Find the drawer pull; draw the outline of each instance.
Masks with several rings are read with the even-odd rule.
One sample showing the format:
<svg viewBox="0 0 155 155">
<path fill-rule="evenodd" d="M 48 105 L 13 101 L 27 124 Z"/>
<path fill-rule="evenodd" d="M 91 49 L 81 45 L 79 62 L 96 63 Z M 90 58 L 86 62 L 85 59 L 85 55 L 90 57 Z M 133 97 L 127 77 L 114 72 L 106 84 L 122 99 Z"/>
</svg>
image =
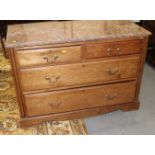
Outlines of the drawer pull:
<svg viewBox="0 0 155 155">
<path fill-rule="evenodd" d="M 105 97 L 109 100 L 113 100 L 114 99 L 119 95 L 116 93 L 112 94 L 105 95 Z"/>
<path fill-rule="evenodd" d="M 47 77 L 44 78 L 49 81 L 50 84 L 51 82 L 51 78 L 47 76 Z"/>
<path fill-rule="evenodd" d="M 120 50 L 120 48 L 115 49 L 119 52 Z"/>
<path fill-rule="evenodd" d="M 61 101 L 54 103 L 48 103 L 48 105 L 52 108 L 56 108 L 60 107 L 61 103 Z"/>
<path fill-rule="evenodd" d="M 108 55 L 112 55 L 112 50 L 113 49 L 109 48 L 107 50 Z"/>
<path fill-rule="evenodd" d="M 117 68 L 109 69 L 108 70 L 108 74 L 111 75 L 115 75 L 119 72 L 119 68 L 115 67 Z"/>
<path fill-rule="evenodd" d="M 117 49 L 116 47 L 116 52 L 113 52 L 111 48 L 108 48 L 107 51 L 108 55 L 111 55 L 109 56 L 114 55 L 120 54 L 121 49 L 118 47 Z"/>
<path fill-rule="evenodd" d="M 49 61 L 49 60 L 47 56 L 44 56 L 43 59 L 46 60 L 47 64 Z"/>
<path fill-rule="evenodd" d="M 46 76 L 45 78 L 48 82 L 49 80 L 49 83 L 56 82 L 60 79 L 60 76 L 55 77 L 53 81 L 52 80 L 50 77 Z"/>
<path fill-rule="evenodd" d="M 53 58 L 54 62 L 55 61 L 60 57 L 58 55 L 54 55 Z"/>
<path fill-rule="evenodd" d="M 53 57 L 53 61 L 55 61 L 60 57 L 58 55 L 54 55 Z M 47 63 L 49 63 L 49 58 L 46 56 L 44 56 L 43 59 L 46 60 Z M 51 62 L 52 62 L 52 61 L 51 60 Z"/>
<path fill-rule="evenodd" d="M 119 48 L 116 49 L 116 54 L 120 54 L 121 53 L 121 49 Z"/>
</svg>

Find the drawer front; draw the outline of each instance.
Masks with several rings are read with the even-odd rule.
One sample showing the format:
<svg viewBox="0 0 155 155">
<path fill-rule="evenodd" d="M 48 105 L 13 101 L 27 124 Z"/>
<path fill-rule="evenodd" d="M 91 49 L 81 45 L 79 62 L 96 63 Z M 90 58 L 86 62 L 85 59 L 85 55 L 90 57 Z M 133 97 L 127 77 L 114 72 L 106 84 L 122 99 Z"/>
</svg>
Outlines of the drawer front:
<svg viewBox="0 0 155 155">
<path fill-rule="evenodd" d="M 48 49 L 30 50 L 25 50 L 16 52 L 16 60 L 18 64 L 20 67 L 33 66 L 37 65 L 54 64 L 52 65 L 56 64 L 67 63 L 80 61 L 81 59 L 81 47 L 79 46 L 76 46 L 74 47 L 55 48 Z"/>
<path fill-rule="evenodd" d="M 66 87 L 71 87 L 84 85 L 100 83 L 108 81 L 117 80 L 136 77 L 139 61 L 139 56 L 137 55 L 138 56 L 133 56 L 125 58 L 114 58 L 106 60 L 91 62 L 72 64 L 45 67 L 30 69 L 24 69 L 20 71 L 20 77 L 22 85 L 23 91 L 29 91 L 43 89 Z"/>
<path fill-rule="evenodd" d="M 116 42 L 109 43 L 106 43 L 93 45 L 89 45 L 85 46 L 85 54 L 84 54 L 86 59 L 97 58 L 105 57 L 109 56 L 124 55 L 130 54 L 139 53 L 141 49 L 141 40 L 134 40 L 130 41 Z"/>
<path fill-rule="evenodd" d="M 46 114 L 63 112 L 76 110 L 95 107 L 102 106 L 118 104 L 124 103 L 131 102 L 134 100 L 136 84 L 135 82 L 129 82 L 127 83 L 122 83 L 107 85 L 103 85 L 99 86 L 76 89 L 68 90 L 64 91 L 60 91 L 44 93 L 30 95 L 26 95 L 25 98 L 25 112 L 26 116 L 46 115 Z"/>
</svg>

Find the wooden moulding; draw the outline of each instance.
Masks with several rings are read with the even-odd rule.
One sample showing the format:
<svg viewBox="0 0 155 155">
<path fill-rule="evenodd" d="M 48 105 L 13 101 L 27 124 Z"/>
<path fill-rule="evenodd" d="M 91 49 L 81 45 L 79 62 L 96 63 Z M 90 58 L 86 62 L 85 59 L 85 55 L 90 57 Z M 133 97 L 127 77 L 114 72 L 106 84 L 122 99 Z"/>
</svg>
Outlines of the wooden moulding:
<svg viewBox="0 0 155 155">
<path fill-rule="evenodd" d="M 117 110 L 123 110 L 121 111 L 125 112 L 133 110 L 138 110 L 139 108 L 139 101 L 134 101 L 136 102 L 122 104 L 107 106 L 93 108 L 80 110 L 76 111 L 73 111 L 64 113 L 60 113 L 49 115 L 40 116 L 36 117 L 29 117 L 21 118 L 20 125 L 22 127 L 26 127 L 38 124 L 44 122 L 45 120 L 47 121 L 64 120 L 79 119 L 81 118 L 93 116 L 103 114 Z"/>
</svg>

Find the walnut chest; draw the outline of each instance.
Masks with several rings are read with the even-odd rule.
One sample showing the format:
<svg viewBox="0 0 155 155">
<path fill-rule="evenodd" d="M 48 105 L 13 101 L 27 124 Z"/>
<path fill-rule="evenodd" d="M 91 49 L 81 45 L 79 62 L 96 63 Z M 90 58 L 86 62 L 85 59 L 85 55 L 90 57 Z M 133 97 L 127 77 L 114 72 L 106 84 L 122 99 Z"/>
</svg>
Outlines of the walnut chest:
<svg viewBox="0 0 155 155">
<path fill-rule="evenodd" d="M 29 24 L 22 24 L 9 26 L 8 29 L 6 45 L 12 67 L 17 93 L 21 117 L 21 125 L 26 126 L 33 125 L 48 120 L 60 120 L 80 118 L 104 113 L 119 109 L 125 111 L 134 110 L 139 108 L 139 102 L 138 98 L 139 94 L 142 74 L 147 48 L 148 37 L 150 33 L 137 25 L 129 21 L 66 21 L 58 22 L 53 21 L 49 22 L 45 22 Z"/>
</svg>

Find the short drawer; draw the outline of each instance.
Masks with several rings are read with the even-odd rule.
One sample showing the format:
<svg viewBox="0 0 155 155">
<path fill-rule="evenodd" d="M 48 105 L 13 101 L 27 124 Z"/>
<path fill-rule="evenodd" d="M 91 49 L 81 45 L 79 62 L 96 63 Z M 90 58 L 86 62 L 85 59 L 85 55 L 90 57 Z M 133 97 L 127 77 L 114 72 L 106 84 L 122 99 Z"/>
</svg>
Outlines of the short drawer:
<svg viewBox="0 0 155 155">
<path fill-rule="evenodd" d="M 109 43 L 97 44 L 93 45 L 89 45 L 85 46 L 85 50 L 84 57 L 87 59 L 95 58 L 99 58 L 111 56 L 123 55 L 139 53 L 141 49 L 141 40 L 132 40 L 130 41 L 114 42 Z"/>
<path fill-rule="evenodd" d="M 83 63 L 69 64 L 64 65 L 52 66 L 38 68 L 26 69 L 20 70 L 20 77 L 23 90 L 24 91 L 30 91 L 42 89 L 56 88 L 71 87 L 79 86 L 84 85 L 95 84 L 110 81 L 136 77 L 138 68 L 139 60 L 139 56 L 137 55 L 138 56 L 133 56 L 121 58 L 113 58 L 100 61 L 87 62 Z"/>
<path fill-rule="evenodd" d="M 39 65 L 52 64 L 61 64 L 65 63 L 76 62 L 81 60 L 81 47 L 79 46 L 75 46 L 73 47 L 68 47 L 58 48 L 44 49 L 40 49 L 17 51 L 16 54 L 16 60 L 18 64 L 20 67 L 33 66 Z"/>
<path fill-rule="evenodd" d="M 135 82 L 129 82 L 127 83 L 120 83 L 116 84 L 104 85 L 92 87 L 82 88 L 63 91 L 50 92 L 37 94 L 30 95 L 26 95 L 24 96 L 25 100 L 25 112 L 26 116 L 30 116 L 43 115 L 62 112 L 70 111 L 94 107 L 112 105 L 117 104 L 121 104 L 131 102 L 134 100 L 136 84 Z"/>
</svg>

